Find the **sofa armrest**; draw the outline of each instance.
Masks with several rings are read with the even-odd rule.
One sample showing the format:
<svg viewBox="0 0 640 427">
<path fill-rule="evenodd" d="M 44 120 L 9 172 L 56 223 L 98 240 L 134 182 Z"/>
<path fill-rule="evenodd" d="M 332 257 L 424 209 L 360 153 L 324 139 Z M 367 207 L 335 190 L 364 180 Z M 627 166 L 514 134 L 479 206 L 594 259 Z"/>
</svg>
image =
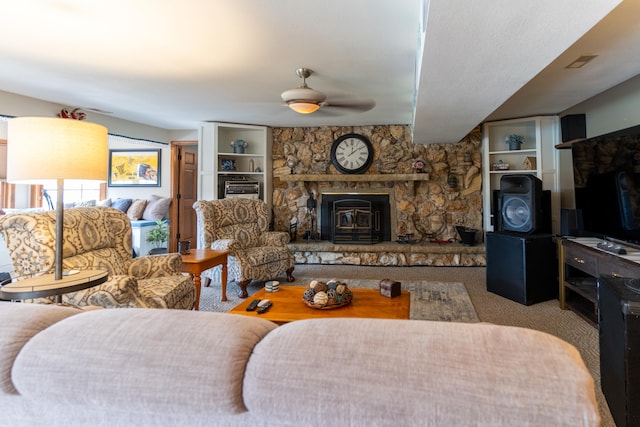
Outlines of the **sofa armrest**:
<svg viewBox="0 0 640 427">
<path fill-rule="evenodd" d="M 170 254 L 165 254 L 141 257 L 133 259 L 128 268 L 128 274 L 140 279 L 144 279 L 158 277 L 163 277 L 181 274 L 182 258 L 179 253 L 168 253 Z"/>
<path fill-rule="evenodd" d="M 289 234 L 285 232 L 277 232 L 269 232 L 263 233 L 260 237 L 260 246 L 272 246 L 285 247 L 290 240 Z"/>
</svg>

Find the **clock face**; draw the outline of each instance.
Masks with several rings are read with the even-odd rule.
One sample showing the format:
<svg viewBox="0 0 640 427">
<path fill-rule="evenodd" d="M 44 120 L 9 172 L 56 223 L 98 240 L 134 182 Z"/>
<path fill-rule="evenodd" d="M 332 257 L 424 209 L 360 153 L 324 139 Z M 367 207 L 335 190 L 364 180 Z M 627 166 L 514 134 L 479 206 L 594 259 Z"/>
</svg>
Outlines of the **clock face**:
<svg viewBox="0 0 640 427">
<path fill-rule="evenodd" d="M 336 169 L 343 173 L 361 173 L 367 170 L 371 164 L 373 159 L 373 148 L 369 140 L 364 136 L 357 134 L 347 134 L 340 137 L 333 143 L 331 151 L 331 159 Z"/>
</svg>

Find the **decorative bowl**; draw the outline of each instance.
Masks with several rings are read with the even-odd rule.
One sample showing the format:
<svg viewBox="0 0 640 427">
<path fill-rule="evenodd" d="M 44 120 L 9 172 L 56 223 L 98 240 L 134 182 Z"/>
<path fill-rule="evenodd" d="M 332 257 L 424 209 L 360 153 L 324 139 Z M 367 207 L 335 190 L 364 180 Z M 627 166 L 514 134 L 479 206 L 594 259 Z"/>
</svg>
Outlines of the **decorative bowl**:
<svg viewBox="0 0 640 427">
<path fill-rule="evenodd" d="M 345 283 L 334 279 L 327 282 L 323 282 L 315 280 L 311 281 L 309 285 L 303 294 L 303 302 L 309 307 L 316 309 L 336 309 L 350 304 L 353 296 L 351 291 Z"/>
</svg>

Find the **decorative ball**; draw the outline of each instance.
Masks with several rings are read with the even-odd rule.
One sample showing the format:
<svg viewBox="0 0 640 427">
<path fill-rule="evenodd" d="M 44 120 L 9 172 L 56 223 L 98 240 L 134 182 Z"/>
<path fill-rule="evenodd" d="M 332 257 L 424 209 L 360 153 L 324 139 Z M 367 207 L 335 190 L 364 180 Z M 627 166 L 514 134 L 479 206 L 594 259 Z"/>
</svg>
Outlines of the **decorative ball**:
<svg viewBox="0 0 640 427">
<path fill-rule="evenodd" d="M 313 301 L 315 304 L 324 305 L 328 302 L 328 296 L 326 292 L 320 292 L 316 293 L 313 298 Z"/>
<path fill-rule="evenodd" d="M 305 291 L 303 294 L 303 298 L 308 301 L 313 301 L 314 296 L 316 292 L 315 291 L 314 289 L 309 288 L 305 290 Z"/>
<path fill-rule="evenodd" d="M 314 280 L 310 282 L 309 287 L 309 288 L 314 289 L 317 284 L 321 282 L 318 282 L 320 281 Z"/>
<path fill-rule="evenodd" d="M 345 291 L 345 289 L 347 289 L 346 285 L 341 283 L 337 285 L 336 290 L 337 294 L 342 295 Z"/>
<path fill-rule="evenodd" d="M 318 282 L 314 288 L 313 287 L 314 291 L 319 292 L 327 292 L 328 288 L 327 284 L 323 282 Z"/>
</svg>

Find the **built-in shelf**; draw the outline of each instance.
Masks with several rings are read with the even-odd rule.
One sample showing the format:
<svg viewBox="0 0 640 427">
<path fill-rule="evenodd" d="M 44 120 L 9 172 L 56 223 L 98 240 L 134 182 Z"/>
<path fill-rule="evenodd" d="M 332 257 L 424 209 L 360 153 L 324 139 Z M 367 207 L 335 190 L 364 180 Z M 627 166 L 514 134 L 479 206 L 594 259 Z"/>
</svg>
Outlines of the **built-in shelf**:
<svg viewBox="0 0 640 427">
<path fill-rule="evenodd" d="M 408 184 L 409 190 L 413 195 L 414 191 L 414 183 L 417 181 L 429 181 L 429 174 L 416 173 L 414 174 L 355 174 L 351 175 L 347 174 L 300 174 L 278 175 L 274 178 L 289 182 L 389 182 L 406 181 Z"/>
</svg>

